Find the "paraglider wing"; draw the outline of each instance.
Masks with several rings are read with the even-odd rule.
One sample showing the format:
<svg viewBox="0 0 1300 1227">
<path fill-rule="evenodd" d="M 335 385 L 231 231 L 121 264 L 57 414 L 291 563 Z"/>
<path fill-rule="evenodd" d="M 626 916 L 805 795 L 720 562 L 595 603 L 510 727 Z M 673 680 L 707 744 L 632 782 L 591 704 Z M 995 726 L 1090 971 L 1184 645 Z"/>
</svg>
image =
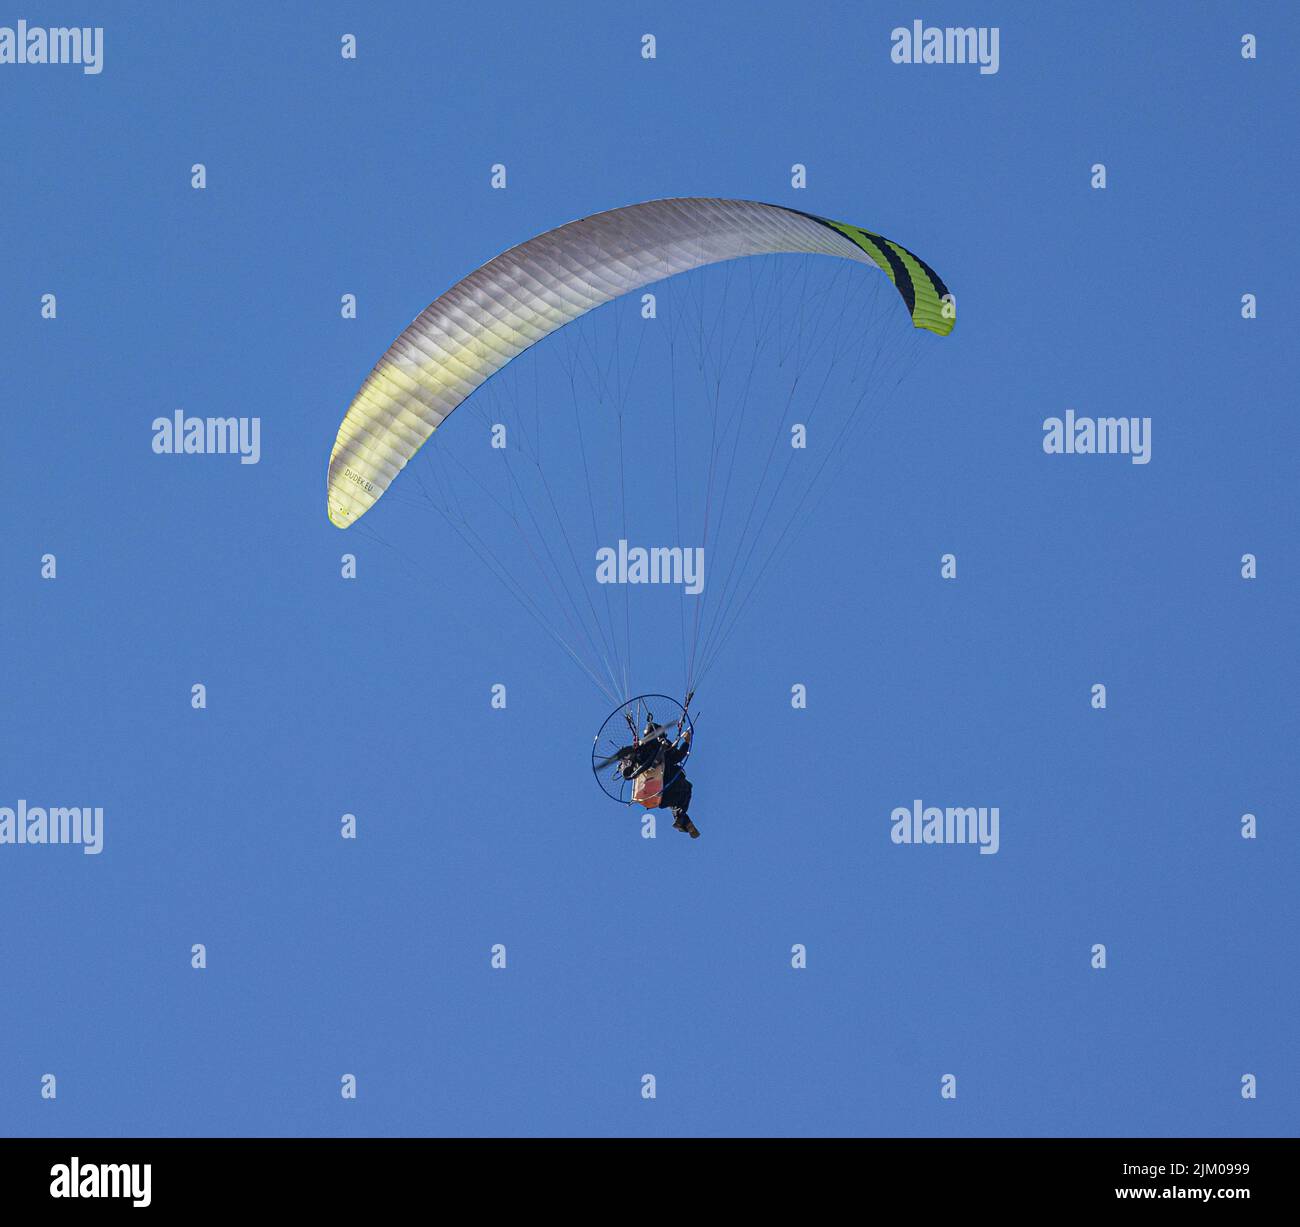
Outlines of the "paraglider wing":
<svg viewBox="0 0 1300 1227">
<path fill-rule="evenodd" d="M 327 507 L 331 522 L 346 529 L 369 509 L 448 415 L 485 381 L 528 347 L 602 303 L 674 274 L 739 257 L 781 253 L 823 254 L 873 264 L 891 278 L 915 326 L 945 336 L 954 326 L 944 284 L 924 262 L 903 247 L 875 233 L 780 206 L 742 200 L 683 198 L 640 203 L 575 221 L 520 244 L 483 265 L 426 308 L 396 340 L 367 377 L 341 424 L 329 461 Z"/>
</svg>

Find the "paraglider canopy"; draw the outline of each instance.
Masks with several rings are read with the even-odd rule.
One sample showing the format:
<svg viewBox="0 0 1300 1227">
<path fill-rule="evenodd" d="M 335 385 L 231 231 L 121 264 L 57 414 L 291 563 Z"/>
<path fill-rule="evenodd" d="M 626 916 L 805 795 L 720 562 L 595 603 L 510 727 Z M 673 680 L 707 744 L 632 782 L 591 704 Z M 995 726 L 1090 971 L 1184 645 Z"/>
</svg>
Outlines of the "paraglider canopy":
<svg viewBox="0 0 1300 1227">
<path fill-rule="evenodd" d="M 733 199 L 679 198 L 646 202 L 611 210 L 558 227 L 506 251 L 462 280 L 419 315 L 378 362 L 347 411 L 329 460 L 327 511 L 332 522 L 345 529 L 368 510 L 446 417 L 490 376 L 536 342 L 599 305 L 648 284 L 694 268 L 742 257 L 783 253 L 818 253 L 874 265 L 890 277 L 916 327 L 947 336 L 954 322 L 946 286 L 925 262 L 897 243 L 863 228 L 776 205 Z"/>
<path fill-rule="evenodd" d="M 434 511 L 612 705 L 640 688 L 637 677 L 664 677 L 665 654 L 681 645 L 681 694 L 708 675 L 747 614 L 766 576 L 789 551 L 839 469 L 852 464 L 867 487 L 866 451 L 854 446 L 932 341 L 953 329 L 956 308 L 944 283 L 924 259 L 874 231 L 778 205 L 736 199 L 682 198 L 644 202 L 599 213 L 529 238 L 473 271 L 427 306 L 373 366 L 340 424 L 328 465 L 327 510 L 332 523 L 389 547 L 390 526 L 404 528 L 388 506 L 370 515 L 378 499 Z M 439 599 L 455 599 L 448 532 L 429 537 L 439 575 Z M 666 702 L 653 710 L 658 720 L 677 719 Z M 456 420 L 435 444 L 432 435 L 455 412 Z"/>
</svg>

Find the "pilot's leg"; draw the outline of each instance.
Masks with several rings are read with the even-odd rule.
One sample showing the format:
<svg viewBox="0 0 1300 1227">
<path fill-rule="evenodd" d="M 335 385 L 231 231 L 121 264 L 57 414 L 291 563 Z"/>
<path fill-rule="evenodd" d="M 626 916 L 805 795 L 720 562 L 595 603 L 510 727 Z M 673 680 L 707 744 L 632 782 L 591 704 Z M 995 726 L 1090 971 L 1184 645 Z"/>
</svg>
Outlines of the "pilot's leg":
<svg viewBox="0 0 1300 1227">
<path fill-rule="evenodd" d="M 674 829 L 687 833 L 693 838 L 698 838 L 700 833 L 690 818 L 687 812 L 691 797 L 691 785 L 687 783 L 683 794 L 676 799 L 676 804 L 671 806 L 674 817 Z"/>
</svg>

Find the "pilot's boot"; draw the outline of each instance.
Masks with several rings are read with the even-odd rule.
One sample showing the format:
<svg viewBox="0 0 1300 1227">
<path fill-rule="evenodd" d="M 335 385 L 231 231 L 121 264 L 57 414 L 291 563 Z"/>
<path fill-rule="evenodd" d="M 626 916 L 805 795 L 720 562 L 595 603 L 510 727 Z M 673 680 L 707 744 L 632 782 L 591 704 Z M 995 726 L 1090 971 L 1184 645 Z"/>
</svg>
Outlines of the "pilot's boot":
<svg viewBox="0 0 1300 1227">
<path fill-rule="evenodd" d="M 685 833 L 689 833 L 692 838 L 698 838 L 700 833 L 691 820 L 686 812 L 680 812 L 676 814 L 673 825 L 674 829 Z"/>
</svg>

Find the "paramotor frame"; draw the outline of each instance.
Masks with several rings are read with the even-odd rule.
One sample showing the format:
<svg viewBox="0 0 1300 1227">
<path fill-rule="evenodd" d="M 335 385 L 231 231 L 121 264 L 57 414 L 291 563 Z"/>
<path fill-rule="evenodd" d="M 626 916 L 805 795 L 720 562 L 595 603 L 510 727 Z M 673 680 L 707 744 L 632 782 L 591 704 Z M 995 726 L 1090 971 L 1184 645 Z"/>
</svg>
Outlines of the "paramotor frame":
<svg viewBox="0 0 1300 1227">
<path fill-rule="evenodd" d="M 686 752 L 671 775 L 663 780 L 662 788 L 666 790 L 680 775 L 693 747 L 693 723 L 688 709 L 680 702 L 664 694 L 642 694 L 626 700 L 605 719 L 593 742 L 592 767 L 597 782 L 606 795 L 622 804 L 633 805 L 636 776 L 624 777 L 619 751 L 642 744 L 645 729 L 650 728 L 652 737 L 661 732 L 671 741 L 687 735 Z"/>
</svg>

